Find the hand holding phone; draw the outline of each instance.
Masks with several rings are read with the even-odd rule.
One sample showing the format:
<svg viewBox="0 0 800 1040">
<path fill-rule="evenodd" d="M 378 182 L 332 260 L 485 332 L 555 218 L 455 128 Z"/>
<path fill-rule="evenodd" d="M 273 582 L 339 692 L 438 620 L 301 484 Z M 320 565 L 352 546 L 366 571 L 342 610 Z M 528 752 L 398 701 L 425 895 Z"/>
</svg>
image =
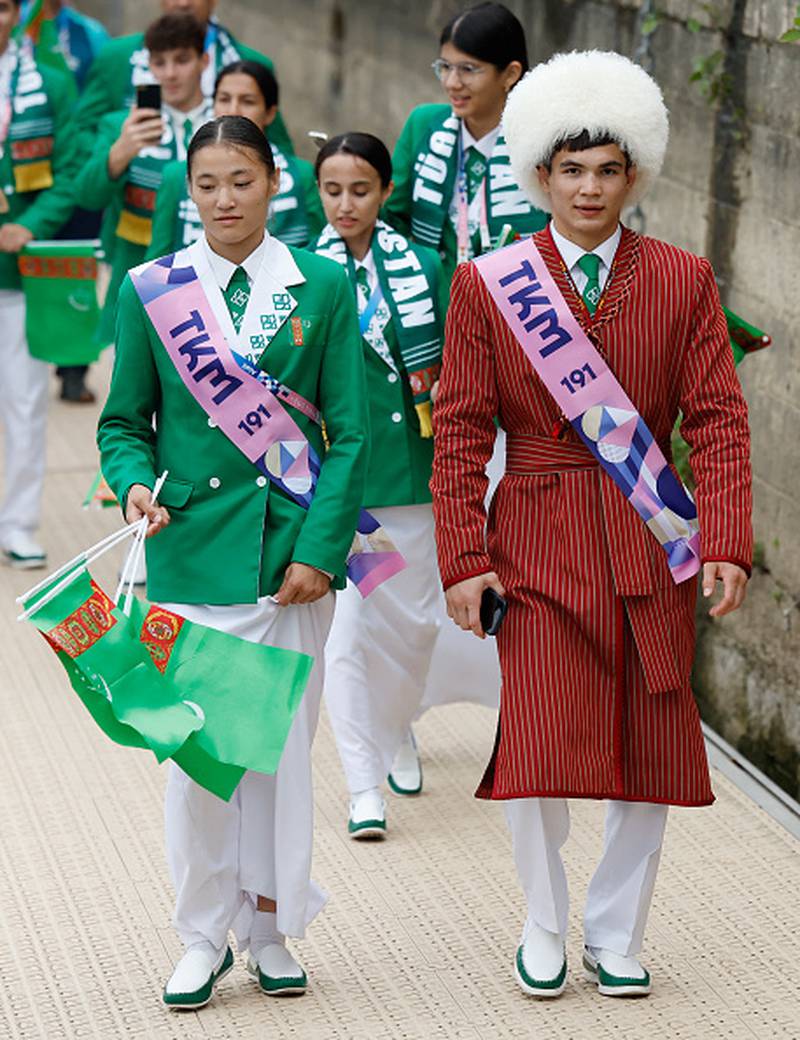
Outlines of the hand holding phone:
<svg viewBox="0 0 800 1040">
<path fill-rule="evenodd" d="M 485 635 L 496 636 L 507 612 L 508 606 L 507 600 L 491 587 L 487 587 L 482 593 L 480 607 L 480 621 Z"/>
<path fill-rule="evenodd" d="M 151 109 L 160 111 L 161 107 L 161 86 L 157 83 L 152 84 L 145 84 L 136 86 L 136 107 L 140 109 Z"/>
</svg>

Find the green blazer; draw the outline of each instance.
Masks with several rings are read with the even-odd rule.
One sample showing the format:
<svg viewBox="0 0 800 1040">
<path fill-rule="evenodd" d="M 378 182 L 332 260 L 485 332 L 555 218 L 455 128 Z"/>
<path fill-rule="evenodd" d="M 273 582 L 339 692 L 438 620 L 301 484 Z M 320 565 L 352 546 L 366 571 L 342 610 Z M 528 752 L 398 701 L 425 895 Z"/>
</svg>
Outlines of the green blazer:
<svg viewBox="0 0 800 1040">
<path fill-rule="evenodd" d="M 300 413 L 292 414 L 323 462 L 312 506 L 306 511 L 261 475 L 218 428 L 211 428 L 207 415 L 187 390 L 154 329 L 128 277 L 120 293 L 115 364 L 108 398 L 100 418 L 97 437 L 103 473 L 124 508 L 132 483 L 150 487 L 165 468 L 170 474 L 158 499 L 171 512 L 171 525 L 147 541 L 148 597 L 155 601 L 222 604 L 250 603 L 278 590 L 289 562 L 298 561 L 333 574 L 336 589 L 344 586 L 345 565 L 363 500 L 369 441 L 362 349 L 355 310 L 346 274 L 338 264 L 268 239 L 267 261 L 272 272 L 299 270 L 302 284 L 282 278 L 298 304 L 292 316 L 302 321 L 303 345 L 295 345 L 290 321 L 286 321 L 262 355 L 261 366 L 322 410 L 329 446 L 326 453 L 320 428 Z"/>
<path fill-rule="evenodd" d="M 107 163 L 110 149 L 119 136 L 128 111 L 121 110 L 102 116 L 91 155 L 87 157 L 77 181 L 77 190 L 82 206 L 88 210 L 104 210 L 101 238 L 106 260 L 111 266 L 111 273 L 97 335 L 99 344 L 106 345 L 114 340 L 116 310 L 120 287 L 128 270 L 144 261 L 147 247 L 119 237 L 116 232 L 122 209 L 127 176 L 127 171 L 114 181 L 109 177 Z"/>
<path fill-rule="evenodd" d="M 161 185 L 158 190 L 153 221 L 152 241 L 146 252 L 147 259 L 156 258 L 174 252 L 191 242 L 184 239 L 184 222 L 181 212 L 182 205 L 189 199 L 186 175 L 186 162 L 181 160 L 172 162 L 164 168 Z M 312 238 L 319 234 L 325 224 L 325 220 L 312 163 L 292 156 L 288 159 L 292 174 L 299 180 L 298 191 L 304 199 L 308 226 Z M 271 234 L 281 239 L 281 224 L 290 222 L 278 214 L 278 219 L 269 222 L 268 228 Z M 300 241 L 298 245 L 303 246 L 309 243 Z"/>
<path fill-rule="evenodd" d="M 407 237 L 411 235 L 412 201 L 415 177 L 415 166 L 420 150 L 427 139 L 434 123 L 440 123 L 450 111 L 450 105 L 435 103 L 420 105 L 411 112 L 397 142 L 393 155 L 393 170 L 394 190 L 383 209 L 384 219 Z M 447 278 L 451 280 L 457 261 L 457 236 L 451 220 L 446 214 L 443 224 L 439 251 Z M 544 227 L 547 222 L 547 215 L 532 207 L 528 214 L 512 217 L 507 220 L 520 235 L 530 234 Z M 450 199 L 445 201 L 449 212 Z"/>
<path fill-rule="evenodd" d="M 16 193 L 13 188 L 14 182 L 13 169 L 9 147 L 0 149 L 0 187 L 7 198 L 8 212 L 0 214 L 0 226 L 7 223 L 19 224 L 29 229 L 35 239 L 51 239 L 70 216 L 76 204 L 75 178 L 78 155 L 70 123 L 77 92 L 73 77 L 46 66 L 38 66 L 53 113 L 54 127 L 54 139 L 52 160 L 53 186 L 44 190 Z M 17 264 L 18 254 L 0 253 L 0 289 L 20 289 L 21 282 Z"/>
<path fill-rule="evenodd" d="M 91 66 L 85 87 L 76 111 L 76 122 L 78 130 L 84 137 L 83 146 L 86 151 L 91 150 L 94 133 L 103 115 L 121 108 L 128 108 L 134 101 L 134 89 L 131 82 L 131 57 L 136 51 L 144 48 L 144 33 L 137 33 L 109 40 L 98 54 Z M 293 154 L 294 148 L 282 117 L 280 112 L 269 129 L 268 136 L 287 154 Z M 241 59 L 253 60 L 265 65 L 274 73 L 274 66 L 272 60 L 238 41 L 233 41 Z"/>
<path fill-rule="evenodd" d="M 362 340 L 366 371 L 370 426 L 370 460 L 364 506 L 371 508 L 427 503 L 431 501 L 430 484 L 434 439 L 421 437 L 419 421 L 407 379 L 391 371 L 366 340 Z M 442 341 L 444 337 L 444 325 L 449 295 L 449 284 L 438 257 L 432 250 L 419 246 L 412 247 L 433 290 Z M 385 338 L 399 371 L 404 371 L 393 319 L 385 327 Z"/>
</svg>

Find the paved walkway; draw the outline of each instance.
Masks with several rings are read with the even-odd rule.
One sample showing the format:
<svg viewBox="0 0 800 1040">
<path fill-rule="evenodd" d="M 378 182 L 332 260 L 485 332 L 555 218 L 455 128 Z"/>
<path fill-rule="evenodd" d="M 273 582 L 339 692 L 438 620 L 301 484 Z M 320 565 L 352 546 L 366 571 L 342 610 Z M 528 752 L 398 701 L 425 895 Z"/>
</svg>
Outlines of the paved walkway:
<svg viewBox="0 0 800 1040">
<path fill-rule="evenodd" d="M 390 839 L 379 845 L 355 844 L 345 834 L 345 790 L 329 729 L 323 718 L 316 746 L 317 835 L 314 876 L 333 894 L 328 908 L 296 949 L 310 976 L 309 995 L 293 1001 L 262 997 L 239 964 L 224 983 L 212 1005 L 198 1014 L 169 1014 L 159 1003 L 161 987 L 179 950 L 170 926 L 171 894 L 163 857 L 161 800 L 165 774 L 145 752 L 122 749 L 106 741 L 68 687 L 57 660 L 31 627 L 16 625 L 13 599 L 31 578 L 2 568 L 0 574 L 1 660 L 0 695 L 0 1040 L 266 1038 L 298 1037 L 306 1040 L 497 1040 L 501 1038 L 675 1040 L 800 1038 L 800 860 L 796 841 L 719 775 L 714 775 L 718 802 L 710 809 L 673 811 L 647 939 L 646 961 L 654 977 L 654 994 L 640 1003 L 600 998 L 580 974 L 580 906 L 601 842 L 602 807 L 576 802 L 566 857 L 575 906 L 569 939 L 570 982 L 561 1000 L 547 1005 L 524 998 L 512 980 L 512 960 L 524 914 L 500 807 L 470 798 L 493 741 L 494 713 L 474 706 L 443 707 L 427 714 L 417 729 L 424 756 L 426 789 L 419 799 L 390 799 Z M 96 410 L 53 404 L 43 536 L 54 566 L 119 524 L 116 511 L 82 512 L 78 505 L 97 465 L 92 441 Z M 116 561 L 96 574 L 110 586 Z"/>
</svg>

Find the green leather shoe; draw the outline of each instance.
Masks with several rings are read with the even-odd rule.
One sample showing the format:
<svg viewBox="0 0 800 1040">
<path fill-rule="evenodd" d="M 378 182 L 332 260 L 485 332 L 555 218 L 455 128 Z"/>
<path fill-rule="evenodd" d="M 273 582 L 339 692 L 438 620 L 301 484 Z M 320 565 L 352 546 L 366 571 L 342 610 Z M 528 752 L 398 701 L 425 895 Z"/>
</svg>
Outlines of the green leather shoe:
<svg viewBox="0 0 800 1040">
<path fill-rule="evenodd" d="M 605 968 L 600 957 L 596 958 L 588 949 L 584 947 L 583 964 L 587 980 L 597 984 L 598 991 L 601 995 L 615 997 L 640 997 L 647 996 L 651 991 L 651 978 L 648 972 L 643 968 L 644 975 L 640 976 L 620 974 L 614 974 Z M 626 962 L 635 958 L 624 958 Z"/>
<path fill-rule="evenodd" d="M 566 986 L 567 962 L 565 957 L 560 971 L 553 979 L 536 979 L 530 976 L 525 967 L 523 957 L 523 946 L 519 945 L 515 961 L 515 978 L 520 987 L 526 994 L 541 998 L 554 998 L 560 996 Z"/>
<path fill-rule="evenodd" d="M 307 975 L 284 946 L 279 944 L 271 944 L 261 951 L 257 961 L 251 954 L 248 958 L 247 965 L 248 972 L 258 983 L 260 990 L 270 996 L 299 996 L 305 994 L 307 987 Z"/>
<path fill-rule="evenodd" d="M 234 965 L 234 958 L 230 946 L 228 946 L 219 968 L 211 971 L 207 979 L 201 986 L 190 992 L 168 992 L 165 987 L 162 996 L 163 1003 L 171 1009 L 178 1010 L 195 1010 L 203 1007 L 208 1004 L 212 997 L 216 986 L 232 969 Z"/>
</svg>

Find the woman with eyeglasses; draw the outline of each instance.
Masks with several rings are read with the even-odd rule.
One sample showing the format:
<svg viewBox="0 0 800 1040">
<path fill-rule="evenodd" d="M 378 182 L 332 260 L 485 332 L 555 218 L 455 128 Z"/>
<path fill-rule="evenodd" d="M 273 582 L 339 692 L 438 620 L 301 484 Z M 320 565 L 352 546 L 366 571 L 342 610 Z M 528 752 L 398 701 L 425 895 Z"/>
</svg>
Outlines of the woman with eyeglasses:
<svg viewBox="0 0 800 1040">
<path fill-rule="evenodd" d="M 547 217 L 531 204 L 514 180 L 500 123 L 507 96 L 529 67 L 524 29 L 513 13 L 500 3 L 483 3 L 457 14 L 443 29 L 440 39 L 440 55 L 432 66 L 448 97 L 448 104 L 422 104 L 412 112 L 400 136 L 393 157 L 395 191 L 385 207 L 386 218 L 398 229 L 409 234 L 414 242 L 439 250 L 449 277 L 459 263 L 544 227 Z"/>
<path fill-rule="evenodd" d="M 348 833 L 354 839 L 385 837 L 387 821 L 381 787 L 386 779 L 396 794 L 419 794 L 421 779 L 415 747 L 408 748 L 412 776 L 395 762 L 422 699 L 441 614 L 429 485 L 433 453 L 430 389 L 438 374 L 449 285 L 436 252 L 416 245 L 379 219 L 380 209 L 392 192 L 392 160 L 383 142 L 369 133 L 348 132 L 325 143 L 315 162 L 320 192 L 328 223 L 313 248 L 316 253 L 338 262 L 347 271 L 359 318 L 366 372 L 370 427 L 370 456 L 365 503 L 406 559 L 406 567 L 364 600 L 351 582 L 337 597 L 335 620 L 326 647 L 325 699 L 350 793 Z"/>
<path fill-rule="evenodd" d="M 321 230 L 325 223 L 312 164 L 292 155 L 285 155 L 274 142 L 270 142 L 275 165 L 280 174 L 279 190 L 271 202 L 267 227 L 271 234 L 289 246 L 304 248 Z M 273 72 L 260 62 L 241 59 L 222 68 L 216 81 L 213 98 L 214 116 L 239 115 L 249 118 L 266 133 L 278 115 L 279 88 Z M 197 208 L 189 193 L 185 161 L 177 161 L 166 166 L 156 200 L 151 244 L 147 254 L 148 259 L 159 257 L 189 245 L 202 235 L 203 227 Z"/>
</svg>

